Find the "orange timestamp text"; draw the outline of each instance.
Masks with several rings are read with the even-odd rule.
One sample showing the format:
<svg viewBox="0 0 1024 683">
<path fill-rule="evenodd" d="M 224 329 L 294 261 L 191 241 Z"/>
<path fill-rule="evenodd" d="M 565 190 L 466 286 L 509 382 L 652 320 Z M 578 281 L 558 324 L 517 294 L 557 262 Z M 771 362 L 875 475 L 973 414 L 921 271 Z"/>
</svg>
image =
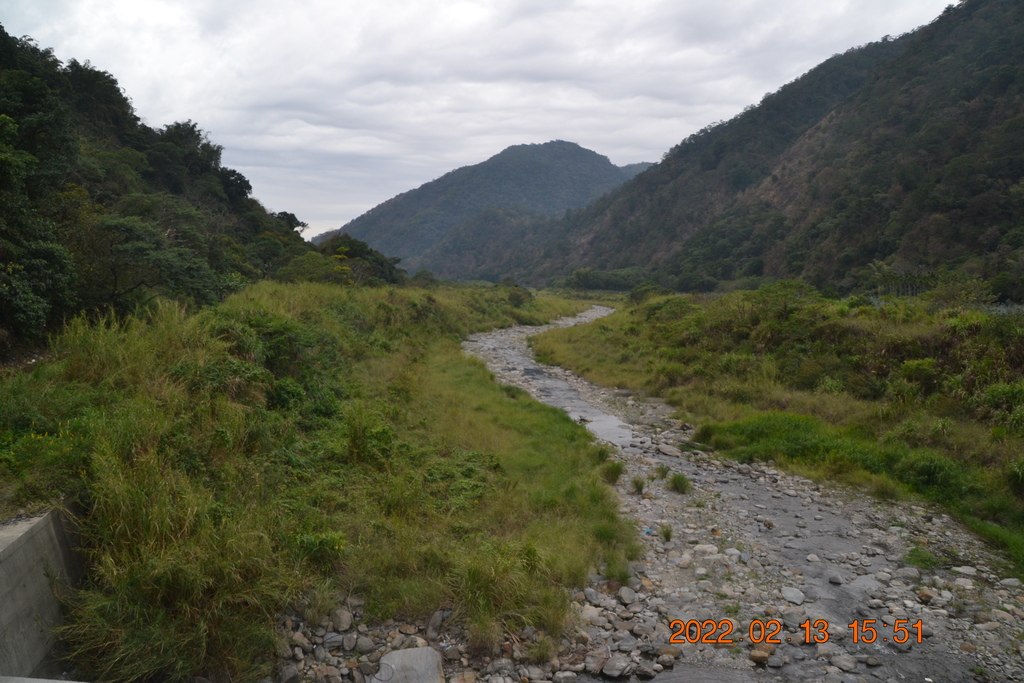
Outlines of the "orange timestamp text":
<svg viewBox="0 0 1024 683">
<path fill-rule="evenodd" d="M 745 634 L 737 631 L 737 624 L 730 619 L 714 620 L 694 620 L 673 620 L 668 624 L 672 632 L 670 642 L 676 644 L 686 643 L 729 644 L 745 642 L 775 644 L 789 643 L 806 644 L 819 644 L 828 642 L 831 636 L 829 621 L 822 619 L 813 620 L 808 619 L 798 625 L 795 635 L 784 633 L 783 623 L 777 619 L 751 620 Z M 910 642 L 921 643 L 923 638 L 923 625 L 920 619 L 912 623 L 906 619 L 896 619 L 889 623 L 873 619 L 854 620 L 848 626 L 854 643 L 894 642 L 902 644 Z"/>
</svg>

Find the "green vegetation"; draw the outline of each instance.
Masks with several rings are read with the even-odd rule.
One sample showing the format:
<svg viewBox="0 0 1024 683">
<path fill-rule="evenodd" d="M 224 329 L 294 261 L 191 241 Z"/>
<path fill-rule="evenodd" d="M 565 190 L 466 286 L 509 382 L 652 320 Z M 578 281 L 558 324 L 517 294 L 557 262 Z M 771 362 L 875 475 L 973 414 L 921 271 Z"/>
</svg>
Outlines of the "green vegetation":
<svg viewBox="0 0 1024 683">
<path fill-rule="evenodd" d="M 624 290 L 649 282 L 686 292 L 726 292 L 792 277 L 841 294 L 915 295 L 949 282 L 953 296 L 1024 303 L 1024 172 L 1018 151 L 1024 146 L 1024 50 L 1017 34 L 1024 20 L 1024 7 L 1015 0 L 965 0 L 949 7 L 934 21 L 913 32 L 851 49 L 831 58 L 726 122 L 711 123 L 667 152 L 661 162 L 586 206 L 554 219 L 530 221 L 528 216 L 495 216 L 474 227 L 498 236 L 495 240 L 462 239 L 454 268 L 462 272 L 515 275 L 520 281 Z"/>
<path fill-rule="evenodd" d="M 658 393 L 678 407 L 682 418 L 700 425 L 694 439 L 742 460 L 770 460 L 812 476 L 833 478 L 865 487 L 880 497 L 919 496 L 945 505 L 984 535 L 1007 548 L 1019 567 L 1024 567 L 1024 461 L 1024 393 L 1020 378 L 1024 372 L 1024 316 L 994 310 L 938 307 L 931 292 L 917 299 L 886 298 L 875 305 L 861 296 L 841 301 L 825 298 L 808 285 L 782 281 L 755 291 L 710 298 L 691 296 L 657 297 L 587 326 L 554 330 L 534 338 L 533 347 L 544 361 L 562 364 L 602 384 Z"/>
<path fill-rule="evenodd" d="M 525 215 L 532 220 L 561 216 L 566 210 L 582 207 L 621 184 L 641 168 L 632 168 L 627 172 L 613 165 L 606 157 L 567 141 L 553 141 L 542 144 L 515 145 L 476 165 L 460 168 L 376 207 L 340 228 L 357 238 L 372 239 L 375 248 L 405 258 L 414 269 L 427 268 L 444 276 L 462 279 L 476 278 L 496 280 L 515 272 L 506 269 L 498 276 L 487 277 L 486 269 L 478 270 L 458 261 L 459 255 L 473 247 L 486 248 L 492 239 L 506 245 L 504 230 Z"/>
<path fill-rule="evenodd" d="M 688 493 L 692 488 L 692 484 L 685 474 L 679 473 L 675 473 L 668 479 L 667 487 L 673 491 L 682 494 Z"/>
<path fill-rule="evenodd" d="M 625 465 L 619 461 L 610 461 L 603 464 L 600 469 L 601 476 L 608 485 L 614 485 L 625 471 Z"/>
<path fill-rule="evenodd" d="M 127 313 L 159 296 L 194 305 L 212 304 L 249 282 L 276 275 L 288 281 L 397 282 L 395 264 L 351 237 L 325 254 L 317 253 L 298 233 L 306 225 L 290 212 L 269 212 L 252 196 L 247 178 L 221 163 L 222 150 L 193 121 L 177 122 L 155 129 L 141 123 L 114 76 L 72 59 L 65 64 L 30 40 L 12 38 L 0 28 L 0 352 L 25 344 L 39 345 L 67 319 L 82 311 Z"/>
<path fill-rule="evenodd" d="M 914 547 L 907 552 L 902 560 L 906 563 L 917 566 L 923 569 L 934 569 L 942 564 L 942 560 L 926 549 L 921 547 Z"/>
<path fill-rule="evenodd" d="M 646 481 L 643 477 L 634 477 L 631 482 L 632 489 L 636 495 L 642 495 L 645 489 Z"/>
<path fill-rule="evenodd" d="M 160 302 L 136 316 L 73 320 L 52 342 L 51 357 L 29 370 L 7 369 L 0 377 L 0 509 L 36 508 L 67 498 L 81 508 L 81 533 L 89 569 L 86 587 L 65 596 L 69 619 L 61 632 L 82 675 L 106 680 L 185 679 L 200 673 L 254 680 L 265 673 L 274 652 L 274 613 L 305 594 L 312 614 L 351 590 L 365 596 L 370 617 L 422 617 L 447 604 L 468 624 L 474 645 L 491 650 L 504 629 L 531 624 L 558 638 L 568 613 L 565 587 L 584 584 L 590 568 L 603 563 L 619 575 L 634 551 L 631 529 L 617 518 L 617 501 L 596 470 L 608 453 L 592 443 L 586 430 L 561 412 L 495 385 L 482 364 L 465 358 L 457 343 L 462 335 L 492 326 L 543 320 L 578 310 L 581 304 L 543 297 L 514 308 L 502 288 L 360 289 L 310 283 L 290 285 L 263 281 L 193 315 L 174 302 Z"/>
</svg>

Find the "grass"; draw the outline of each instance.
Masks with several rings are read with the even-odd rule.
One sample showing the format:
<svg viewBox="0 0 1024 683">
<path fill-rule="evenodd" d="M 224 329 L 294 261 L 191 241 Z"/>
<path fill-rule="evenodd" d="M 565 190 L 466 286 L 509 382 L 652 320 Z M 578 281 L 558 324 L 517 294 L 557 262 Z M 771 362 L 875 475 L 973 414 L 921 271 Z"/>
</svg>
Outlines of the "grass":
<svg viewBox="0 0 1024 683">
<path fill-rule="evenodd" d="M 644 491 L 646 483 L 645 479 L 641 477 L 634 477 L 631 482 L 631 485 L 634 493 L 638 495 L 642 495 Z"/>
<path fill-rule="evenodd" d="M 904 556 L 903 561 L 907 564 L 914 565 L 927 570 L 933 569 L 942 565 L 943 563 L 942 559 L 938 557 L 923 547 L 913 547 Z"/>
<path fill-rule="evenodd" d="M 962 309 L 938 310 L 926 301 L 888 299 L 874 304 L 860 297 L 841 301 L 825 299 L 807 285 L 777 283 L 754 292 L 734 292 L 717 298 L 684 296 L 657 297 L 586 326 L 549 331 L 534 338 L 532 345 L 544 362 L 562 365 L 597 383 L 660 395 L 677 409 L 677 417 L 700 426 L 694 438 L 726 456 L 748 461 L 773 459 L 781 466 L 813 478 L 844 481 L 883 499 L 922 498 L 940 503 L 985 537 L 1006 550 L 1020 574 L 1024 575 L 1024 414 L 1024 356 L 1018 352 L 1024 336 L 1024 316 Z"/>
<path fill-rule="evenodd" d="M 633 531 L 617 517 L 618 500 L 604 481 L 607 453 L 564 413 L 497 386 L 483 365 L 462 355 L 459 337 L 491 326 L 535 322 L 576 312 L 583 304 L 540 296 L 516 309 L 500 293 L 483 288 L 345 289 L 328 285 L 261 283 L 195 315 L 165 302 L 133 318 L 72 321 L 52 343 L 52 361 L 0 376 L 0 507 L 6 512 L 70 499 L 84 510 L 79 523 L 90 576 L 86 586 L 65 596 L 67 619 L 61 634 L 81 675 L 112 681 L 206 677 L 255 680 L 268 672 L 275 650 L 274 615 L 289 604 L 300 605 L 311 619 L 329 609 L 336 595 L 354 591 L 366 597 L 370 617 L 423 617 L 445 604 L 465 621 L 475 646 L 489 651 L 507 630 L 530 624 L 559 638 L 569 612 L 566 588 L 585 583 L 590 567 L 603 565 L 620 574 L 637 551 Z"/>
<path fill-rule="evenodd" d="M 625 471 L 625 465 L 619 461 L 608 461 L 600 469 L 600 474 L 604 481 L 610 485 L 614 485 Z"/>
<path fill-rule="evenodd" d="M 679 473 L 674 473 L 668 480 L 667 487 L 671 490 L 677 493 L 684 494 L 692 490 L 692 484 L 685 474 Z"/>
</svg>

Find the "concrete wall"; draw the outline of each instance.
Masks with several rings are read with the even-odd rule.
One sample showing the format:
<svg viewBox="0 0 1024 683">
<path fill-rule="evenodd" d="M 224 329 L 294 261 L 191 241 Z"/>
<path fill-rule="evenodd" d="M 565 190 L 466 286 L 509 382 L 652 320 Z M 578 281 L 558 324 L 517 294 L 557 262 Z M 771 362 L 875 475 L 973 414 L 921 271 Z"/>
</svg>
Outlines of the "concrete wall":
<svg viewBox="0 0 1024 683">
<path fill-rule="evenodd" d="M 0 527 L 0 676 L 26 677 L 42 675 L 47 665 L 47 657 L 56 642 L 51 630 L 60 623 L 60 609 L 52 588 L 52 580 L 75 584 L 81 579 L 82 566 L 76 554 L 73 534 L 64 516 L 55 510 L 41 516 Z"/>
</svg>

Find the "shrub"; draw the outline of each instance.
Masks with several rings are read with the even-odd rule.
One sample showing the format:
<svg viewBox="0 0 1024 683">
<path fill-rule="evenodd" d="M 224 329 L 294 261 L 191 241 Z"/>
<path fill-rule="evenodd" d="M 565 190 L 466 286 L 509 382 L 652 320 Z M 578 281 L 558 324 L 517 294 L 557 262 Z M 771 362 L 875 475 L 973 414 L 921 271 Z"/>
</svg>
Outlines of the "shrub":
<svg viewBox="0 0 1024 683">
<path fill-rule="evenodd" d="M 673 491 L 682 494 L 688 493 L 692 488 L 692 484 L 685 474 L 679 473 L 674 473 L 670 478 L 668 482 L 668 488 Z"/>
<path fill-rule="evenodd" d="M 618 480 L 625 470 L 625 466 L 622 462 L 616 461 L 610 461 L 601 466 L 600 473 L 603 480 L 610 485 L 614 485 Z"/>
</svg>

